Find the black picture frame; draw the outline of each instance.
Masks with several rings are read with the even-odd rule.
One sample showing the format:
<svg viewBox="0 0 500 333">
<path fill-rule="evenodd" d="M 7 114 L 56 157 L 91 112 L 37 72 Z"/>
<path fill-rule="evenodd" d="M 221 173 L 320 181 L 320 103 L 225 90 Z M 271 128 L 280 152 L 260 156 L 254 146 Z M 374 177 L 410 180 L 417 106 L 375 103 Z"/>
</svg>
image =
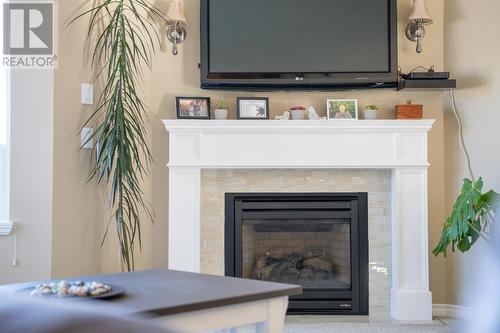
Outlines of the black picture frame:
<svg viewBox="0 0 500 333">
<path fill-rule="evenodd" d="M 237 119 L 244 120 L 269 120 L 270 118 L 269 98 L 267 97 L 237 97 L 237 102 L 236 100 L 237 108 Z M 241 107 L 241 103 L 242 101 L 246 101 L 265 102 L 266 107 L 265 108 L 265 116 L 263 117 L 254 117 L 242 116 L 241 113 L 242 112 Z"/>
<path fill-rule="evenodd" d="M 177 119 L 189 119 L 206 120 L 210 120 L 211 118 L 211 102 L 210 97 L 193 97 L 179 96 L 177 97 L 176 98 L 176 113 Z M 181 112 L 181 101 L 183 100 L 202 100 L 206 102 L 207 106 L 207 114 L 202 116 L 192 116 L 182 115 Z"/>
</svg>

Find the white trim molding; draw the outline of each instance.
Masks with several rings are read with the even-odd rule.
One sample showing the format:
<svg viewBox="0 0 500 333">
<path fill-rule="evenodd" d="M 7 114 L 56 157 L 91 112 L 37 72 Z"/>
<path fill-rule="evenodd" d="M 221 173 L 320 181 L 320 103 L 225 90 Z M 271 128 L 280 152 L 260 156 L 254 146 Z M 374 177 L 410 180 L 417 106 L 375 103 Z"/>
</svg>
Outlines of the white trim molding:
<svg viewBox="0 0 500 333">
<path fill-rule="evenodd" d="M 368 121 L 360 120 L 338 121 L 260 121 L 229 120 L 223 121 L 165 120 L 164 124 L 169 134 L 169 248 L 169 269 L 193 272 L 200 272 L 200 236 L 201 222 L 200 217 L 201 169 L 281 169 L 285 168 L 304 169 L 389 169 L 392 173 L 392 282 L 391 313 L 394 319 L 402 321 L 432 321 L 432 296 L 429 290 L 428 237 L 428 194 L 427 173 L 429 165 L 428 159 L 427 136 L 435 120 L 384 120 Z"/>
<path fill-rule="evenodd" d="M 5 133 L 5 142 L 0 142 L 0 236 L 8 234 L 12 231 L 12 223 L 8 222 L 10 219 L 10 98 L 10 71 L 6 68 L 0 68 L 0 104 L 1 111 L 5 112 L 5 123 L 1 124 Z"/>
<path fill-rule="evenodd" d="M 9 163 L 10 165 L 9 150 L 8 144 L 4 145 L 0 144 L 0 221 L 8 221 L 9 219 L 10 180 Z"/>
<path fill-rule="evenodd" d="M 13 229 L 14 225 L 12 222 L 0 222 L 0 236 L 6 236 L 10 235 Z"/>
<path fill-rule="evenodd" d="M 433 304 L 433 316 L 441 318 L 450 318 L 465 319 L 469 319 L 473 310 L 469 307 L 449 304 Z"/>
</svg>

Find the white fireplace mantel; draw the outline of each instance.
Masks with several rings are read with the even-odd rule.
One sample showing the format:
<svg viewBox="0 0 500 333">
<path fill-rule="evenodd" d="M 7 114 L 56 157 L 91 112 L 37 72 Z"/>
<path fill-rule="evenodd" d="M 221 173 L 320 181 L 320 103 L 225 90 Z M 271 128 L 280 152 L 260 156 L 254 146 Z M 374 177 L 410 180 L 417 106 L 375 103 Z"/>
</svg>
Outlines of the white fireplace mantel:
<svg viewBox="0 0 500 333">
<path fill-rule="evenodd" d="M 280 169 L 284 168 L 325 169 L 354 169 L 363 168 L 392 170 L 392 285 L 391 314 L 396 320 L 423 321 L 432 320 L 432 298 L 429 288 L 428 257 L 428 200 L 427 171 L 429 167 L 427 149 L 427 135 L 435 120 L 384 120 L 368 121 L 358 120 L 320 121 L 249 121 L 229 120 L 223 121 L 165 120 L 164 124 L 170 134 L 169 147 L 169 268 L 178 270 L 194 272 L 200 272 L 200 197 L 202 169 Z"/>
</svg>

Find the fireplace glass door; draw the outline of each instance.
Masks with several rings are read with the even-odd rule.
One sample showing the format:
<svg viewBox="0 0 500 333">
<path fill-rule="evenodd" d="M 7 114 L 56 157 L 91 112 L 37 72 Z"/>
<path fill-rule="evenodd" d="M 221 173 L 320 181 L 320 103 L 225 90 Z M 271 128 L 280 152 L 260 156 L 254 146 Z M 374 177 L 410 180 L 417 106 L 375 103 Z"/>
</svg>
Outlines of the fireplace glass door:
<svg viewBox="0 0 500 333">
<path fill-rule="evenodd" d="M 301 285 L 308 289 L 325 289 L 351 290 L 351 240 L 350 223 L 333 220 L 267 219 L 243 219 L 242 264 L 242 276 L 245 278 Z"/>
<path fill-rule="evenodd" d="M 366 194 L 226 194 L 226 242 L 225 247 L 226 275 L 258 280 L 301 285 L 304 289 L 303 295 L 294 297 L 290 300 L 289 312 L 306 313 L 350 313 L 363 314 L 367 313 L 368 298 L 367 283 L 368 285 Z"/>
</svg>

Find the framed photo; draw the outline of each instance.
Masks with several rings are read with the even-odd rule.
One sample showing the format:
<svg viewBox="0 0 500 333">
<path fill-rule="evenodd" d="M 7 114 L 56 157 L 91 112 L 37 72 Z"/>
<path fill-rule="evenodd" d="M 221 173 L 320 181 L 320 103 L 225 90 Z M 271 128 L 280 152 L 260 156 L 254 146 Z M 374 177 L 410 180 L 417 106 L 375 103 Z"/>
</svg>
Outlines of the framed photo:
<svg viewBox="0 0 500 333">
<path fill-rule="evenodd" d="M 261 98 L 255 97 L 237 97 L 237 113 L 238 119 L 244 119 L 251 120 L 249 119 L 258 120 L 264 120 L 269 119 L 269 98 L 265 97 Z"/>
<path fill-rule="evenodd" d="M 210 103 L 210 98 L 206 97 L 176 97 L 176 105 L 177 119 L 205 119 L 209 120 L 211 118 Z"/>
<path fill-rule="evenodd" d="M 327 102 L 327 112 L 329 120 L 343 120 L 358 119 L 358 101 L 355 99 L 328 99 Z"/>
</svg>

